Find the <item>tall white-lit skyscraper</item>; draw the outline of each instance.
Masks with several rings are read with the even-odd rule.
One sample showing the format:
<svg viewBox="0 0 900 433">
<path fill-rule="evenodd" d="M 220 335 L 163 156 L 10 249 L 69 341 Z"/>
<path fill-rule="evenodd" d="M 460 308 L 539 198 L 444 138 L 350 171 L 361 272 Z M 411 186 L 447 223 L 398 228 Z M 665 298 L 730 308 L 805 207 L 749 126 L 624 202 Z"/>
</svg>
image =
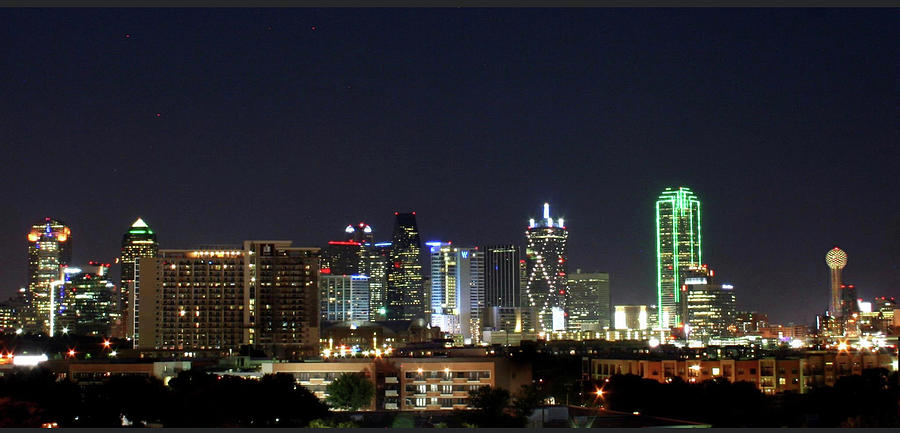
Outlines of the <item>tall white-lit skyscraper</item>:
<svg viewBox="0 0 900 433">
<path fill-rule="evenodd" d="M 702 263 L 700 201 L 688 187 L 666 188 L 656 202 L 656 230 L 658 315 L 659 326 L 664 329 L 681 324 L 679 304 L 681 287 L 690 268 L 700 267 Z"/>
<path fill-rule="evenodd" d="M 567 256 L 567 240 L 568 234 L 563 218 L 552 219 L 550 215 L 549 204 L 544 203 L 543 216 L 540 220 L 531 219 L 525 234 L 526 238 L 526 279 L 525 292 L 528 312 L 531 317 L 530 324 L 535 331 L 566 331 L 566 302 L 568 295 Z"/>
<path fill-rule="evenodd" d="M 450 243 L 427 242 L 431 255 L 431 300 L 430 305 L 432 326 L 439 326 L 442 331 L 461 336 L 465 344 L 479 343 L 484 305 L 484 254 L 477 248 L 468 248 L 452 247 Z"/>
</svg>

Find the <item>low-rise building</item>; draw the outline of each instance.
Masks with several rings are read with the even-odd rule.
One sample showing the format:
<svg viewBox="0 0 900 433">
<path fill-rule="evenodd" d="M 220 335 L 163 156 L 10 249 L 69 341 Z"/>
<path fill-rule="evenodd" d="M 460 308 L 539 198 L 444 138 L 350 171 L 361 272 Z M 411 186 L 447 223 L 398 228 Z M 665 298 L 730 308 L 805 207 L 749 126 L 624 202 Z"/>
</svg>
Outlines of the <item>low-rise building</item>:
<svg viewBox="0 0 900 433">
<path fill-rule="evenodd" d="M 885 351 L 805 351 L 801 356 L 784 359 L 772 357 L 763 357 L 756 359 L 610 359 L 590 359 L 590 375 L 593 380 L 603 380 L 615 375 L 632 374 L 664 383 L 677 378 L 691 383 L 720 378 L 733 382 L 743 381 L 753 383 L 764 393 L 771 394 L 789 391 L 804 393 L 814 386 L 833 386 L 837 379 L 844 376 L 861 374 L 864 369 L 881 368 L 896 370 L 896 355 Z"/>
<path fill-rule="evenodd" d="M 464 409 L 469 407 L 469 392 L 484 386 L 504 388 L 515 394 L 522 386 L 531 384 L 531 366 L 498 357 L 437 358 L 371 358 L 279 363 L 264 363 L 259 375 L 285 373 L 293 375 L 299 384 L 306 387 L 322 400 L 328 397 L 327 388 L 336 378 L 345 373 L 358 373 L 372 381 L 377 393 L 367 409 L 374 410 L 441 410 Z"/>
</svg>

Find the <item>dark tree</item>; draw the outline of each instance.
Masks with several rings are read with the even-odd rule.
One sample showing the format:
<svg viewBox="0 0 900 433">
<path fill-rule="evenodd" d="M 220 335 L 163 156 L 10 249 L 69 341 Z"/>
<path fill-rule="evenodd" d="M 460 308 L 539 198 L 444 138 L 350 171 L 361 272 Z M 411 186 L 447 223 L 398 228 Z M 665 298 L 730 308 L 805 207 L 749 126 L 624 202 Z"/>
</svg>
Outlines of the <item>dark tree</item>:
<svg viewBox="0 0 900 433">
<path fill-rule="evenodd" d="M 327 388 L 328 393 L 327 402 L 334 407 L 353 411 L 370 406 L 373 397 L 375 393 L 375 388 L 371 381 L 359 373 L 345 373 L 340 376 L 331 383 Z"/>
</svg>

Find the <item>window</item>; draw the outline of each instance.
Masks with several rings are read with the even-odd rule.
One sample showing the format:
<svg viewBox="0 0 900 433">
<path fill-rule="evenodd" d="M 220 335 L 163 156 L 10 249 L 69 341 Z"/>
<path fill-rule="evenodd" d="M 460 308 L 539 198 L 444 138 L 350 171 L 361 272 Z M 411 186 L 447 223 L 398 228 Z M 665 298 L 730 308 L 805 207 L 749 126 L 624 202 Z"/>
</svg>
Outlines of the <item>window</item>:
<svg viewBox="0 0 900 433">
<path fill-rule="evenodd" d="M 752 375 L 756 374 L 756 368 L 750 368 L 750 374 Z"/>
</svg>

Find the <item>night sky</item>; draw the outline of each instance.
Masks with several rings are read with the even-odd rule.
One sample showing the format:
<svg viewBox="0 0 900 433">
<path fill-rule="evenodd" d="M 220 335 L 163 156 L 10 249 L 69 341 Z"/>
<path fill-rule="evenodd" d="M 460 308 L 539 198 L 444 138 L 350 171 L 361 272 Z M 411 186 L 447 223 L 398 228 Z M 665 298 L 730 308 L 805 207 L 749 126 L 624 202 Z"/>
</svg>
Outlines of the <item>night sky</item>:
<svg viewBox="0 0 900 433">
<path fill-rule="evenodd" d="M 843 10 L 461 9 L 394 10 L 390 9 L 154 9 L 3 9 L 0 33 L 0 181 L 0 297 L 26 285 L 26 234 L 31 224 L 49 215 L 72 228 L 75 265 L 116 258 L 123 234 L 139 215 L 157 232 L 162 248 L 189 248 L 204 244 L 235 244 L 246 239 L 289 239 L 302 246 L 317 246 L 341 237 L 347 223 L 370 222 L 379 241 L 389 240 L 394 211 L 416 211 L 423 240 L 448 240 L 458 245 L 523 242 L 528 218 L 539 216 L 545 200 L 570 229 L 570 268 L 610 272 L 614 303 L 655 303 L 654 201 L 666 186 L 689 186 L 703 203 L 704 260 L 737 290 L 739 308 L 766 311 L 775 322 L 808 322 L 829 303 L 826 251 L 837 244 L 850 255 L 845 277 L 865 298 L 900 295 L 900 204 L 897 175 L 900 168 L 900 12 L 896 9 Z"/>
</svg>

